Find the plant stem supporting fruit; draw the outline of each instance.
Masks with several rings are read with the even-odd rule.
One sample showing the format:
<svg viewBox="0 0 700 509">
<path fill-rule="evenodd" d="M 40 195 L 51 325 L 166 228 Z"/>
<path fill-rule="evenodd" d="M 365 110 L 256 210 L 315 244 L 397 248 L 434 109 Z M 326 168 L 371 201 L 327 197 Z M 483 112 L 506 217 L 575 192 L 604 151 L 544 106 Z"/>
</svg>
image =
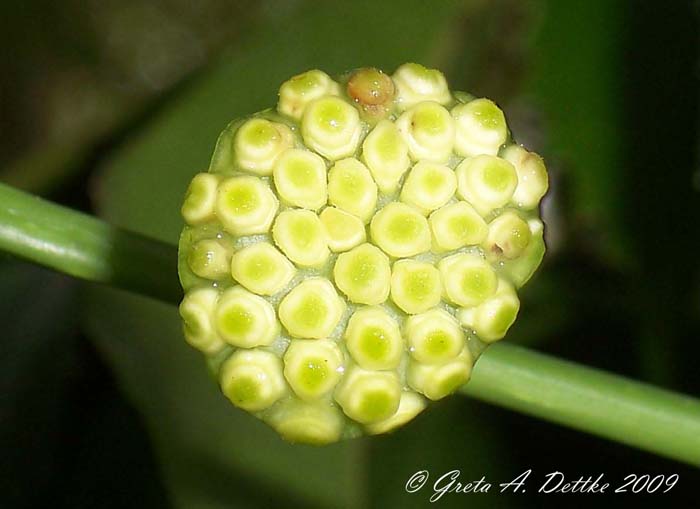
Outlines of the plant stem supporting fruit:
<svg viewBox="0 0 700 509">
<path fill-rule="evenodd" d="M 493 404 L 561 424 L 695 465 L 700 465 L 700 400 L 647 384 L 509 344 L 496 344 L 487 349 L 475 366 L 471 381 L 460 389 L 462 393 Z"/>
<path fill-rule="evenodd" d="M 174 303 L 181 299 L 176 267 L 177 254 L 174 246 L 114 227 L 94 217 L 50 202 L 0 183 L 0 250 L 79 278 L 105 284 Z"/>
</svg>

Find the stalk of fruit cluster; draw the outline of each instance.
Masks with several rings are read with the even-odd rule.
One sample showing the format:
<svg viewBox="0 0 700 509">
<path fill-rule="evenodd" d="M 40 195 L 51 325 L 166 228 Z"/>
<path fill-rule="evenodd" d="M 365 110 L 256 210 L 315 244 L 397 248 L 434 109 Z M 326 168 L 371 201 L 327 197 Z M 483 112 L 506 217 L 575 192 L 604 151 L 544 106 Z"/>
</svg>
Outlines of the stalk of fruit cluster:
<svg viewBox="0 0 700 509">
<path fill-rule="evenodd" d="M 182 291 L 178 283 L 176 266 L 177 252 L 174 246 L 127 231 L 108 224 L 95 217 L 59 205 L 0 183 L 0 250 L 81 279 L 100 283 L 174 303 L 182 300 Z"/>
<path fill-rule="evenodd" d="M 517 411 L 694 465 L 700 466 L 700 399 L 677 393 L 597 369 L 563 360 L 517 346 L 500 343 L 489 348 L 476 365 L 470 382 L 459 390 L 463 394 Z"/>
</svg>

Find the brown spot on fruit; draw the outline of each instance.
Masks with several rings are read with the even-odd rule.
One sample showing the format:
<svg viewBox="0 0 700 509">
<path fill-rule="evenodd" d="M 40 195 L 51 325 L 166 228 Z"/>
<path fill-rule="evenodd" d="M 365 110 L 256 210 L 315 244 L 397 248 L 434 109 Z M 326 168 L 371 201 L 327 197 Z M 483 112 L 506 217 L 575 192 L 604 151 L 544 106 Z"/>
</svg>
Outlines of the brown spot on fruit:
<svg viewBox="0 0 700 509">
<path fill-rule="evenodd" d="M 361 68 L 353 73 L 348 82 L 347 88 L 348 94 L 352 99 L 364 106 L 374 106 L 385 105 L 393 100 L 395 92 L 394 84 L 391 78 L 380 70 L 373 68 Z"/>
</svg>

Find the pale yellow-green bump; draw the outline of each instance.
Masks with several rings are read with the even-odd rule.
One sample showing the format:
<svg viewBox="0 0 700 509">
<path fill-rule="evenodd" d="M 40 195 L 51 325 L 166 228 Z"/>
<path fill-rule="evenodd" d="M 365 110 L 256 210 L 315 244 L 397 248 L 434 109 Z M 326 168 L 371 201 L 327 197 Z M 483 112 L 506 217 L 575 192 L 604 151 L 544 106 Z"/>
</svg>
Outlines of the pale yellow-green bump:
<svg viewBox="0 0 700 509">
<path fill-rule="evenodd" d="M 426 408 L 427 404 L 426 400 L 420 395 L 412 391 L 403 391 L 401 397 L 398 409 L 395 414 L 387 419 L 371 424 L 366 425 L 365 429 L 371 434 L 380 434 L 389 432 L 405 424 L 410 421 Z"/>
<path fill-rule="evenodd" d="M 356 363 L 363 368 L 371 370 L 390 370 L 398 367 L 404 348 L 404 343 L 398 323 L 382 308 L 378 306 L 370 306 L 358 309 L 349 319 L 345 333 L 345 342 L 348 350 Z"/>
<path fill-rule="evenodd" d="M 186 340 L 190 345 L 207 354 L 213 354 L 222 349 L 225 345 L 216 332 L 213 322 L 213 316 L 219 293 L 215 288 L 200 288 L 187 292 L 179 306 L 179 313 L 183 321 L 183 332 Z"/>
<path fill-rule="evenodd" d="M 432 101 L 442 104 L 447 104 L 451 99 L 447 82 L 444 75 L 439 70 L 433 69 L 429 69 L 419 64 L 413 63 L 408 63 L 400 66 L 395 72 L 392 77 L 397 89 L 397 102 L 400 109 L 404 110 L 416 104 L 426 101 Z"/>
<path fill-rule="evenodd" d="M 401 179 L 410 165 L 410 159 L 408 153 L 408 147 L 395 124 L 388 120 L 383 120 L 376 125 L 363 141 L 362 159 L 369 169 L 373 178 L 381 192 L 385 194 L 393 194 L 397 189 Z"/>
<path fill-rule="evenodd" d="M 236 132 L 234 140 L 234 151 L 237 164 L 242 169 L 260 175 L 270 175 L 273 167 L 280 154 L 293 146 L 293 134 L 287 125 L 273 122 L 262 118 L 254 118 L 245 122 Z"/>
<path fill-rule="evenodd" d="M 508 133 L 505 117 L 500 108 L 494 103 L 488 99 L 474 99 L 466 104 L 461 104 L 452 109 L 452 115 L 456 126 L 455 151 L 462 156 L 469 157 L 484 154 L 494 156 L 498 154 L 499 149 L 506 141 Z"/>
<path fill-rule="evenodd" d="M 297 338 L 320 339 L 329 337 L 339 322 L 345 310 L 345 302 L 338 295 L 331 282 L 323 278 L 315 277 L 302 282 L 288 293 L 281 302 L 278 311 L 279 319 L 290 334 Z"/>
<path fill-rule="evenodd" d="M 354 215 L 367 223 L 374 213 L 377 201 L 377 187 L 367 167 L 359 161 L 353 158 L 348 158 L 336 162 L 328 172 L 328 197 L 329 203 Z"/>
<path fill-rule="evenodd" d="M 512 203 L 518 207 L 527 210 L 535 208 L 546 193 L 549 185 L 547 173 L 543 159 L 537 154 L 533 152 L 529 152 L 521 146 L 515 145 L 511 145 L 503 151 L 502 157 L 510 162 L 515 167 L 518 179 L 518 184 L 512 197 Z"/>
<path fill-rule="evenodd" d="M 428 162 L 420 161 L 410 171 L 402 188 L 400 200 L 415 207 L 425 215 L 445 205 L 454 195 L 457 187 L 457 179 L 454 171 L 446 166 Z"/>
<path fill-rule="evenodd" d="M 318 216 L 312 211 L 300 209 L 282 211 L 278 216 L 272 229 L 273 239 L 277 245 L 291 261 L 302 267 L 314 267 L 324 265 L 330 253 L 325 229 Z"/>
<path fill-rule="evenodd" d="M 376 213 L 370 224 L 370 232 L 373 242 L 390 255 L 398 258 L 414 256 L 429 251 L 431 247 L 431 234 L 426 218 L 413 207 L 399 202 L 392 202 Z"/>
<path fill-rule="evenodd" d="M 519 310 L 520 304 L 517 294 L 511 284 L 503 279 L 499 279 L 498 287 L 496 293 L 477 307 L 463 308 L 458 311 L 458 318 L 463 326 L 474 330 L 481 340 L 490 343 L 502 339 L 515 321 Z"/>
<path fill-rule="evenodd" d="M 443 309 L 435 308 L 423 313 L 410 316 L 404 323 L 403 334 L 408 343 L 410 356 L 421 363 L 432 364 L 442 364 L 454 358 L 461 352 L 465 345 L 465 336 L 457 320 L 449 313 Z"/>
<path fill-rule="evenodd" d="M 339 255 L 334 266 L 333 273 L 336 286 L 354 303 L 372 305 L 383 303 L 389 295 L 391 273 L 389 259 L 382 251 L 372 244 L 365 243 Z"/>
<path fill-rule="evenodd" d="M 493 219 L 489 224 L 489 230 L 484 243 L 484 248 L 487 255 L 492 256 L 497 259 L 503 258 L 508 259 L 513 259 L 522 255 L 531 241 L 531 233 L 529 225 L 519 215 L 512 211 L 505 211 L 500 215 Z"/>
<path fill-rule="evenodd" d="M 452 153 L 455 136 L 454 122 L 449 112 L 442 106 L 434 102 L 426 102 L 418 104 L 402 114 L 397 120 L 395 125 L 401 134 L 407 145 L 410 157 L 415 161 L 424 160 L 439 163 L 444 163 L 448 161 Z"/>
<path fill-rule="evenodd" d="M 216 215 L 223 225 L 225 230 L 234 235 L 240 236 L 263 233 L 268 231 L 278 209 L 278 200 L 268 185 L 257 177 L 249 176 L 240 176 L 226 179 L 219 185 L 216 202 Z"/>
<path fill-rule="evenodd" d="M 392 371 L 369 371 L 355 366 L 350 369 L 336 389 L 334 396 L 336 400 L 351 419 L 363 424 L 369 424 L 379 422 L 387 419 L 394 415 L 398 409 L 401 397 L 401 387 L 399 379 L 396 373 Z"/>
<path fill-rule="evenodd" d="M 506 275 L 516 288 L 520 288 L 529 280 L 543 260 L 546 248 L 544 241 L 544 225 L 538 218 L 532 218 L 527 221 L 530 232 L 530 241 L 522 254 L 517 258 L 511 260 L 503 259 L 498 261 L 500 272 L 504 275 Z"/>
<path fill-rule="evenodd" d="M 280 87 L 279 94 L 279 100 L 277 108 L 279 112 L 296 120 L 300 120 L 307 105 L 312 101 L 326 95 L 338 95 L 340 92 L 340 86 L 335 82 L 325 73 L 319 70 L 311 70 L 295 76 L 287 81 Z"/>
<path fill-rule="evenodd" d="M 324 226 L 327 236 L 328 246 L 334 252 L 341 252 L 349 250 L 365 242 L 366 236 L 365 225 L 358 217 L 335 207 L 327 207 L 321 213 L 319 217 Z"/>
<path fill-rule="evenodd" d="M 444 364 L 424 364 L 412 359 L 409 362 L 407 370 L 407 382 L 410 387 L 423 394 L 431 400 L 439 400 L 454 392 L 469 380 L 473 364 L 473 360 L 468 348 L 466 346 L 457 357 Z"/>
<path fill-rule="evenodd" d="M 436 251 L 449 251 L 458 249 L 465 246 L 480 244 L 485 238 L 488 232 L 487 224 L 471 205 L 463 201 L 459 201 L 445 206 L 433 212 L 429 218 L 429 222 Z"/>
<path fill-rule="evenodd" d="M 194 176 L 188 187 L 183 204 L 181 208 L 181 213 L 188 225 L 198 225 L 213 221 L 215 218 L 215 207 L 217 196 L 217 189 L 219 182 L 219 177 L 215 175 L 207 173 L 200 173 Z"/>
<path fill-rule="evenodd" d="M 274 166 L 273 175 L 274 184 L 278 194 L 287 205 L 314 210 L 319 210 L 328 200 L 327 186 L 327 177 L 326 164 L 320 156 L 302 149 L 289 149 L 280 155 Z"/>
<path fill-rule="evenodd" d="M 460 253 L 442 259 L 438 265 L 445 293 L 449 300 L 459 306 L 469 307 L 478 305 L 494 294 L 497 288 L 498 280 L 496 273 L 492 266 L 478 254 L 466 253 Z"/>
<path fill-rule="evenodd" d="M 442 292 L 440 273 L 433 264 L 412 260 L 399 260 L 392 266 L 391 287 L 391 298 L 396 305 L 407 313 L 412 314 L 422 313 L 436 306 L 440 303 Z"/>
<path fill-rule="evenodd" d="M 197 242 L 192 246 L 187 258 L 188 264 L 193 273 L 202 278 L 213 280 L 220 280 L 228 277 L 231 257 L 231 249 L 217 239 L 205 239 Z"/>
<path fill-rule="evenodd" d="M 329 96 L 317 99 L 310 103 L 305 109 L 301 123 L 301 131 L 305 144 L 310 148 L 329 160 L 337 160 L 353 155 L 357 149 L 362 131 L 362 127 L 357 109 L 338 97 Z"/>
<path fill-rule="evenodd" d="M 247 246 L 236 252 L 233 256 L 231 262 L 231 274 L 233 279 L 250 291 L 259 295 L 273 295 L 285 288 L 293 278 L 296 272 L 294 265 L 281 253 L 268 242 L 259 242 Z"/>
<path fill-rule="evenodd" d="M 286 388 L 282 372 L 282 362 L 275 354 L 260 350 L 239 350 L 233 354 L 222 365 L 220 372 L 220 382 L 223 393 L 235 406 L 251 412 L 261 411 L 271 406 L 285 394 Z"/>
<path fill-rule="evenodd" d="M 330 392 L 336 385 L 342 376 L 343 364 L 343 355 L 336 343 L 328 340 L 310 340 L 298 339 L 292 341 L 284 354 L 284 374 L 287 381 L 296 395 L 303 400 L 312 401 L 321 397 Z"/>
<path fill-rule="evenodd" d="M 215 318 L 216 330 L 223 340 L 236 347 L 247 348 L 270 345 L 279 335 L 280 329 L 273 307 L 268 301 L 254 294 L 239 286 L 235 286 L 224 291 L 219 300 L 215 312 Z"/>
<path fill-rule="evenodd" d="M 463 199 L 469 202 L 480 214 L 484 215 L 495 209 L 506 205 L 511 199 L 518 182 L 516 171 L 512 164 L 504 159 L 495 156 L 485 155 L 481 155 L 466 159 L 456 167 L 458 186 L 458 195 Z"/>
<path fill-rule="evenodd" d="M 279 402 L 266 417 L 266 421 L 286 440 L 292 443 L 301 443 L 315 445 L 325 445 L 338 441 L 341 437 L 344 422 L 342 412 L 332 403 L 324 401 L 308 402 L 293 398 L 289 398 Z"/>
</svg>

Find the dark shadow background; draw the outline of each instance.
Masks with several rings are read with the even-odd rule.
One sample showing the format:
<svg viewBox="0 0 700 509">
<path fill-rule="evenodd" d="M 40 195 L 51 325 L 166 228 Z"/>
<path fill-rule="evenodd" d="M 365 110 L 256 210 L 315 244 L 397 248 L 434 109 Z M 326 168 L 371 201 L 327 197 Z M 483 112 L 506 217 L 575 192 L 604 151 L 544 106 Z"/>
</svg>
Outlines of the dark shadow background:
<svg viewBox="0 0 700 509">
<path fill-rule="evenodd" d="M 464 3 L 464 14 L 447 27 L 439 58 L 452 86 L 491 97 L 502 105 L 519 140 L 545 156 L 553 185 L 544 208 L 549 250 L 541 271 L 523 291 L 521 316 L 507 340 L 696 396 L 700 395 L 700 217 L 698 151 L 699 48 L 697 2 L 475 0 Z M 215 66 L 221 53 L 236 47 L 249 24 L 283 16 L 303 2 L 136 0 L 3 2 L 0 12 L 0 180 L 92 213 L 99 205 L 100 168 L 140 129 Z M 82 283 L 0 255 L 0 508 L 68 507 L 178 507 L 165 488 L 144 425 L 83 328 L 80 317 Z M 466 399 L 454 398 L 431 411 L 458 423 L 476 413 L 490 427 L 487 436 L 466 436 L 463 444 L 445 445 L 435 463 L 489 475 L 489 470 L 478 466 L 485 458 L 471 455 L 473 441 L 497 440 L 487 464 L 499 464 L 497 482 L 505 482 L 529 468 L 541 475 L 558 469 L 573 478 L 603 474 L 614 483 L 628 474 L 680 474 L 678 485 L 668 494 L 596 497 L 510 496 L 493 499 L 489 507 L 566 507 L 673 504 L 695 499 L 700 471 L 666 459 Z M 385 461 L 372 463 L 367 473 L 374 507 L 422 507 L 428 503 L 417 496 L 401 499 L 387 473 L 406 470 L 405 480 L 425 458 L 403 457 L 401 445 L 422 440 L 431 430 L 438 442 L 441 434 L 427 415 L 389 438 L 369 441 L 369 450 Z M 231 501 L 231 507 L 306 507 L 310 505 L 267 491 L 265 481 L 241 475 L 238 481 L 246 502 Z M 436 506 L 479 506 L 478 495 L 445 496 Z"/>
</svg>

